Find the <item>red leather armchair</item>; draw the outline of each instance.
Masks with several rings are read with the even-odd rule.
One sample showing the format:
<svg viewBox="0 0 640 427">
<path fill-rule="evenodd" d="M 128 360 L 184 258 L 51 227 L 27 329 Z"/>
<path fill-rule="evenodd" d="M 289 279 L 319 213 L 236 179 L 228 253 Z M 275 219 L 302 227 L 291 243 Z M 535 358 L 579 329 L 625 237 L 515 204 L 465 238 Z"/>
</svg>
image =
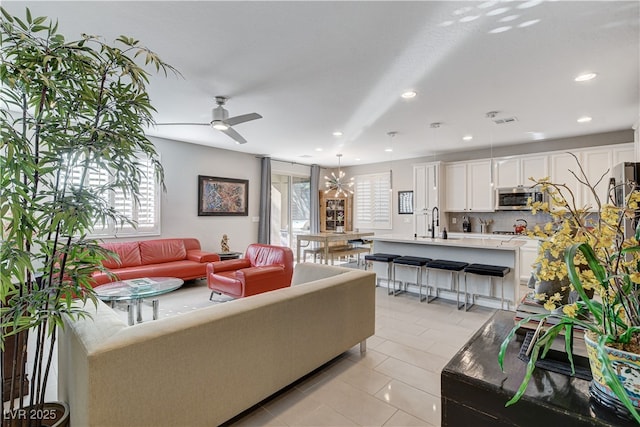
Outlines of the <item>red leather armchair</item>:
<svg viewBox="0 0 640 427">
<path fill-rule="evenodd" d="M 210 300 L 215 292 L 237 298 L 248 296 L 290 286 L 293 272 L 293 254 L 290 248 L 278 246 L 259 244 L 250 244 L 247 249 L 244 258 L 214 262 L 207 265 L 207 278 L 208 286 L 212 291 Z"/>
</svg>

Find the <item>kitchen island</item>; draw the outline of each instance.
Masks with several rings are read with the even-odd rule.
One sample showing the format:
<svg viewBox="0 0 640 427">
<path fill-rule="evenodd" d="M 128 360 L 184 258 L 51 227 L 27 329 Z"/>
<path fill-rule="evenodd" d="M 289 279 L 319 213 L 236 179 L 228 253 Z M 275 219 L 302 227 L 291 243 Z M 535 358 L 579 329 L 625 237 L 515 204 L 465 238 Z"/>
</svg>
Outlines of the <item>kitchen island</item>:
<svg viewBox="0 0 640 427">
<path fill-rule="evenodd" d="M 374 243 L 374 252 L 423 257 L 438 259 L 504 266 L 512 269 L 504 279 L 504 300 L 510 302 L 508 309 L 515 310 L 515 303 L 519 298 L 520 269 L 519 260 L 519 251 L 524 241 L 516 239 L 505 240 L 492 238 L 470 237 L 453 237 L 447 239 L 388 234 L 369 237 Z M 501 278 L 494 278 L 490 288 L 488 276 L 468 275 L 468 293 L 476 295 L 476 304 L 494 308 L 500 308 L 499 300 L 501 293 Z M 428 283 L 433 289 L 438 288 L 439 297 L 456 301 L 456 290 L 450 283 L 450 274 L 432 269 L 429 273 Z M 415 270 L 398 268 L 396 280 L 408 283 L 409 290 L 415 289 Z M 386 277 L 386 266 L 374 264 L 374 268 L 382 277 Z M 459 286 L 460 290 L 464 290 L 464 276 L 461 272 Z M 460 294 L 461 302 L 464 295 Z M 424 276 L 422 282 L 426 284 Z"/>
</svg>

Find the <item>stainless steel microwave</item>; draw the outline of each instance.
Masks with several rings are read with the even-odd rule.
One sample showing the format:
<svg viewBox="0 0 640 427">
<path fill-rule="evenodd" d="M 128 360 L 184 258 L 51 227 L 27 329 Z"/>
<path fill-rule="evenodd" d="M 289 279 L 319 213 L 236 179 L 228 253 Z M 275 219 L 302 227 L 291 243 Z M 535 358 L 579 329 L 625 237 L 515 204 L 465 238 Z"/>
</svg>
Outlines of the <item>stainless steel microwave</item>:
<svg viewBox="0 0 640 427">
<path fill-rule="evenodd" d="M 532 187 L 516 186 L 518 187 L 500 188 L 496 189 L 496 210 L 531 210 L 531 206 L 528 206 L 529 198 L 533 202 L 537 201 L 542 202 L 546 199 L 544 195 L 538 187 Z"/>
</svg>

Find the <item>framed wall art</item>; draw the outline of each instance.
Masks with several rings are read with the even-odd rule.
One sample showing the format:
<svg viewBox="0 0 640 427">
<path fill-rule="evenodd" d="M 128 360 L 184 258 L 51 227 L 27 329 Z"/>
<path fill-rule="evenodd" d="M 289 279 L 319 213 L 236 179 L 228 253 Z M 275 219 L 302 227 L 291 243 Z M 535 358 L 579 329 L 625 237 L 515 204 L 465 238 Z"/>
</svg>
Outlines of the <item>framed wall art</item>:
<svg viewBox="0 0 640 427">
<path fill-rule="evenodd" d="M 198 175 L 198 216 L 248 216 L 248 180 L 216 177 Z"/>
<path fill-rule="evenodd" d="M 398 191 L 398 214 L 413 214 L 413 191 Z"/>
</svg>

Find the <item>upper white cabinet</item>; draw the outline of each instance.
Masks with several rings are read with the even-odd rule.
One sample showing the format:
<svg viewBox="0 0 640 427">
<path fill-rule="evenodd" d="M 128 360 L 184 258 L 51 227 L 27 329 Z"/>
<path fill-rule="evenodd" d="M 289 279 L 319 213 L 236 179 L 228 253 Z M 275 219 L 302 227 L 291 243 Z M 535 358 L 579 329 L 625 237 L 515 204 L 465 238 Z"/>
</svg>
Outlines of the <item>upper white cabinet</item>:
<svg viewBox="0 0 640 427">
<path fill-rule="evenodd" d="M 467 179 L 467 163 L 451 163 L 445 165 L 445 186 L 446 190 L 445 205 L 447 211 L 465 211 L 467 207 L 466 195 Z"/>
<path fill-rule="evenodd" d="M 521 160 L 517 157 L 510 158 L 497 159 L 494 161 L 496 184 L 497 188 L 503 188 L 514 187 L 522 184 L 521 179 Z"/>
<path fill-rule="evenodd" d="M 578 184 L 577 178 L 571 173 L 578 171 L 578 166 L 575 159 L 571 154 L 564 152 L 557 153 L 554 153 L 549 156 L 550 170 L 550 178 L 553 183 L 566 186 L 566 188 L 561 188 L 561 193 L 570 204 L 574 198 L 576 204 L 580 205 L 582 201 L 582 192 Z M 574 153 L 578 158 L 580 161 L 580 153 Z"/>
<path fill-rule="evenodd" d="M 499 188 L 504 188 L 520 186 L 530 186 L 534 183 L 528 179 L 532 177 L 538 179 L 548 176 L 548 156 L 544 155 L 537 155 L 535 156 L 522 156 L 507 158 L 501 158 L 494 161 L 496 185 Z"/>
<path fill-rule="evenodd" d="M 579 161 L 590 184 L 595 187 L 597 196 L 603 204 L 608 202 L 609 179 L 612 175 L 613 166 L 625 161 L 634 161 L 634 151 L 633 144 L 622 144 L 611 147 L 603 146 L 573 151 Z M 565 183 L 573 192 L 577 206 L 586 207 L 593 211 L 598 210 L 596 196 L 576 179 L 571 173 L 571 170 L 581 178 L 580 168 L 573 157 L 567 153 L 553 153 L 549 155 L 551 167 L 550 179 L 555 183 Z"/>
<path fill-rule="evenodd" d="M 494 173 L 491 177 L 491 159 L 449 163 L 444 165 L 445 210 L 455 212 L 480 211 L 493 211 L 494 188 L 534 185 L 530 178 L 540 179 L 548 176 L 553 183 L 566 185 L 573 195 L 577 206 L 591 206 L 592 211 L 597 209 L 594 195 L 578 182 L 572 171 L 580 177 L 580 168 L 574 157 L 567 152 L 559 151 L 532 155 L 493 159 Z M 634 143 L 609 145 L 571 150 L 582 166 L 589 181 L 596 186 L 597 195 L 603 203 L 607 201 L 607 196 L 609 181 L 613 167 L 619 163 L 634 161 L 635 156 Z M 570 199 L 569 193 L 565 189 L 564 196 Z M 490 185 L 492 177 L 495 183 L 494 187 Z"/>
<path fill-rule="evenodd" d="M 613 152 L 609 149 L 595 149 L 583 152 L 581 162 L 588 181 L 595 189 L 597 196 L 601 203 L 608 203 L 608 186 L 613 164 Z M 581 205 L 589 207 L 590 210 L 598 210 L 596 196 L 585 186 L 581 184 L 582 194 Z"/>
<path fill-rule="evenodd" d="M 534 184 L 529 178 L 540 179 L 549 176 L 548 160 L 548 156 L 543 155 L 541 156 L 528 156 L 521 158 L 521 173 L 522 185 L 529 186 Z"/>
<path fill-rule="evenodd" d="M 493 188 L 491 184 L 491 161 L 488 159 L 470 162 L 458 162 L 445 165 L 445 186 L 446 190 L 445 211 L 493 211 Z"/>
<path fill-rule="evenodd" d="M 633 144 L 625 144 L 614 148 L 612 153 L 613 157 L 613 165 L 614 167 L 619 164 L 625 162 L 632 162 L 636 161 L 635 158 L 635 150 Z"/>
<path fill-rule="evenodd" d="M 441 205 L 443 199 L 441 195 L 443 191 L 442 167 L 440 162 L 435 162 L 431 163 L 413 165 L 413 171 L 414 211 L 414 233 L 426 236 L 430 220 L 429 216 L 434 208 L 444 209 Z"/>
<path fill-rule="evenodd" d="M 468 163 L 467 168 L 467 211 L 494 211 L 493 197 L 494 189 L 491 180 L 491 160 L 482 160 Z"/>
</svg>

